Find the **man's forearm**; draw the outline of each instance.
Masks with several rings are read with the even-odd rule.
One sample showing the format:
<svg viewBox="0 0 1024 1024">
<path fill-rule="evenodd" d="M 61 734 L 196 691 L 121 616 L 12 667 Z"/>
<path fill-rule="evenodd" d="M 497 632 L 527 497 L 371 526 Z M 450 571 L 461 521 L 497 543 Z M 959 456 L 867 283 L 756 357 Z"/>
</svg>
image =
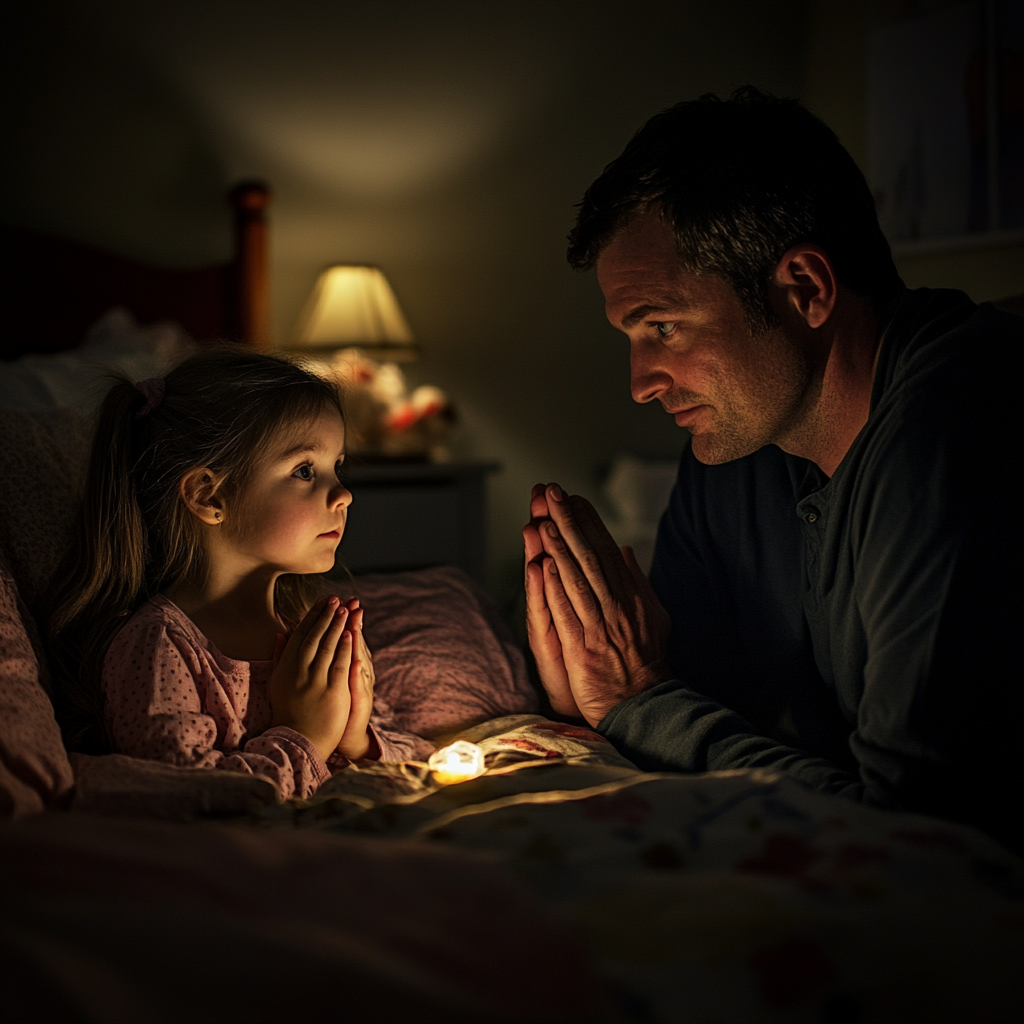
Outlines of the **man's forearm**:
<svg viewBox="0 0 1024 1024">
<path fill-rule="evenodd" d="M 620 752 L 644 770 L 697 772 L 749 768 L 760 768 L 782 772 L 814 789 L 861 800 L 865 798 L 865 787 L 859 778 L 824 759 L 785 745 L 757 733 L 753 726 L 736 713 L 672 680 L 618 704 L 597 726 L 597 731 L 610 740 Z"/>
</svg>

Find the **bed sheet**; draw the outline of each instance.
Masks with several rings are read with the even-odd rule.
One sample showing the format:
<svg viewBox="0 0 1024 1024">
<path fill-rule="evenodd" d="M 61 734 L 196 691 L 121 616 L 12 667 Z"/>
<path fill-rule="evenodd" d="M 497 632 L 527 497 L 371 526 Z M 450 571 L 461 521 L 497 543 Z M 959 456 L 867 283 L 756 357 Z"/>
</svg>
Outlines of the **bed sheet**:
<svg viewBox="0 0 1024 1024">
<path fill-rule="evenodd" d="M 0 1017 L 8 1024 L 88 1022 L 92 1024 L 156 1024 L 341 1020 L 493 1024 L 576 1024 L 619 1019 L 578 941 L 530 889 L 489 857 L 425 845 L 310 832 L 260 833 L 250 828 L 208 823 L 174 824 L 50 812 L 0 825 Z"/>
<path fill-rule="evenodd" d="M 592 730 L 536 715 L 513 715 L 461 731 L 485 750 L 486 775 L 460 785 L 438 786 L 424 762 L 361 763 L 335 775 L 310 799 L 281 802 L 263 780 L 107 757 L 75 763 L 78 783 L 71 813 L 39 815 L 0 827 L 6 953 L 27 968 L 19 999 L 46 987 L 87 1020 L 129 1019 L 100 998 L 109 989 L 161 1021 L 171 1012 L 212 1020 L 227 1006 L 210 963 L 223 961 L 237 971 L 319 971 L 294 997 L 296 1012 L 330 1005 L 332 977 L 355 986 L 358 1008 L 373 1013 L 375 994 L 399 1017 L 432 1020 L 498 1019 L 687 1022 L 1009 1021 L 1024 1015 L 1024 864 L 975 830 L 927 818 L 882 811 L 810 791 L 778 775 L 757 771 L 686 775 L 641 773 Z M 180 989 L 194 970 L 206 1003 L 183 1005 Z M 267 1005 L 289 998 L 277 983 L 268 988 Z M 237 1005 L 260 1004 L 248 988 Z"/>
<path fill-rule="evenodd" d="M 467 731 L 487 751 L 488 775 L 451 787 L 434 786 L 424 764 L 389 765 L 340 773 L 311 800 L 267 808 L 255 817 L 266 827 L 312 829 L 488 854 L 528 884 L 585 943 L 601 975 L 616 994 L 617 1011 L 636 1021 L 1004 1021 L 1024 1016 L 1024 863 L 973 829 L 918 816 L 883 811 L 811 791 L 777 774 L 749 771 L 688 775 L 639 773 L 592 732 L 530 716 L 516 716 Z"/>
</svg>

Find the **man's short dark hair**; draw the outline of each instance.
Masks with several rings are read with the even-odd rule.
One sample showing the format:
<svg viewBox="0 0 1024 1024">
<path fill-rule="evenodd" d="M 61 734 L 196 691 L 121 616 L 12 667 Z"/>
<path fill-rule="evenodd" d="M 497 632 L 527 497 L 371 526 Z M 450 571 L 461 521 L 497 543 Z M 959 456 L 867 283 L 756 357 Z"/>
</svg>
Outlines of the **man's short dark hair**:
<svg viewBox="0 0 1024 1024">
<path fill-rule="evenodd" d="M 831 129 L 795 100 L 777 98 L 747 85 L 726 101 L 711 93 L 677 105 L 652 117 L 586 192 L 569 239 L 568 260 L 575 269 L 589 269 L 618 230 L 638 211 L 660 209 L 674 229 L 681 265 L 686 271 L 718 275 L 733 284 L 752 334 L 770 328 L 778 321 L 768 301 L 770 281 L 780 258 L 793 244 L 812 241 L 828 253 L 842 285 L 881 304 L 902 285 L 887 242 L 879 227 L 873 199 L 862 173 Z"/>
</svg>

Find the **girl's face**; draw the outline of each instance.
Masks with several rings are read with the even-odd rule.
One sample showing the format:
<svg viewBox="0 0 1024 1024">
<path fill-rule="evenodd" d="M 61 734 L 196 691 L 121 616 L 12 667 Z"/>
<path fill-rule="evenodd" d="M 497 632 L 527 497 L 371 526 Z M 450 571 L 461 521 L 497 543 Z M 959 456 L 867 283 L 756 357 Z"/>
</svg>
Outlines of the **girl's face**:
<svg viewBox="0 0 1024 1024">
<path fill-rule="evenodd" d="M 339 413 L 332 409 L 299 430 L 287 432 L 282 448 L 270 453 L 240 496 L 229 504 L 230 542 L 236 554 L 253 567 L 270 567 L 280 572 L 305 574 L 326 572 L 333 567 L 336 549 L 344 531 L 351 494 L 339 481 L 340 468 L 344 458 L 345 428 Z M 238 505 L 238 515 L 230 515 L 231 504 Z"/>
</svg>

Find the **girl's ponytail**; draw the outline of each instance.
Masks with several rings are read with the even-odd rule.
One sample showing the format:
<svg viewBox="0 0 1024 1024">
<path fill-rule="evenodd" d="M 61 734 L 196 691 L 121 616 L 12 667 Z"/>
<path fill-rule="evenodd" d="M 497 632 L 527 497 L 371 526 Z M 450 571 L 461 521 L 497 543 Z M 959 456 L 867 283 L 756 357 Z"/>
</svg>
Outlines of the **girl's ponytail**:
<svg viewBox="0 0 1024 1024">
<path fill-rule="evenodd" d="M 49 648 L 58 716 L 67 745 L 72 749 L 100 752 L 109 747 L 103 730 L 102 693 L 99 683 L 103 657 L 110 641 L 146 595 L 149 545 L 138 492 L 136 468 L 145 424 L 138 416 L 148 401 L 129 379 L 118 379 L 107 394 L 100 409 L 72 545 L 51 583 L 48 620 Z"/>
</svg>

